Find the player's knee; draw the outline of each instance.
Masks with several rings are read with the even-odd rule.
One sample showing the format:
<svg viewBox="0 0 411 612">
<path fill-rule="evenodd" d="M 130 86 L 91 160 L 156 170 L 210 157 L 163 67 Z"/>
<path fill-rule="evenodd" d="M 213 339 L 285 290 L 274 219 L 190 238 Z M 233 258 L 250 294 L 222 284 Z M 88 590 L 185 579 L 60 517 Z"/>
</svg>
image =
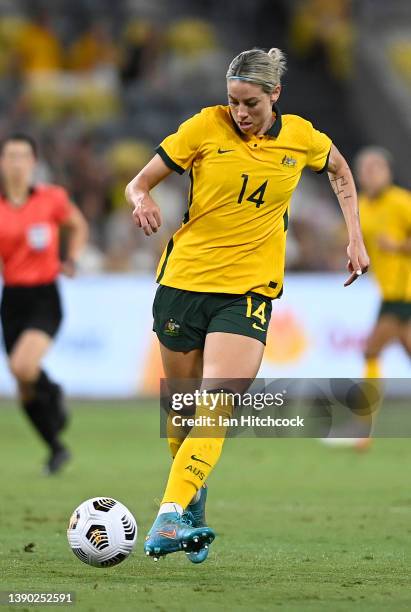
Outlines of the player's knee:
<svg viewBox="0 0 411 612">
<path fill-rule="evenodd" d="M 374 338 L 369 338 L 366 343 L 363 352 L 363 356 L 365 360 L 375 359 L 379 358 L 382 349 L 381 348 L 373 339 Z"/>
<path fill-rule="evenodd" d="M 27 361 L 12 357 L 10 360 L 9 366 L 12 373 L 19 383 L 25 384 L 34 382 L 38 376 L 38 366 Z"/>
<path fill-rule="evenodd" d="M 369 349 L 364 351 L 363 355 L 365 360 L 377 359 L 380 355 L 380 351 L 379 350 L 371 349 L 372 348 Z"/>
<path fill-rule="evenodd" d="M 411 341 L 407 339 L 402 341 L 402 345 L 408 356 L 409 357 L 411 358 Z"/>
<path fill-rule="evenodd" d="M 198 416 L 201 412 L 208 416 L 210 410 L 216 415 L 220 417 L 231 417 L 237 402 L 241 402 L 241 394 L 233 389 L 225 386 L 217 388 L 205 390 L 201 393 L 205 394 L 202 401 L 195 411 Z"/>
</svg>

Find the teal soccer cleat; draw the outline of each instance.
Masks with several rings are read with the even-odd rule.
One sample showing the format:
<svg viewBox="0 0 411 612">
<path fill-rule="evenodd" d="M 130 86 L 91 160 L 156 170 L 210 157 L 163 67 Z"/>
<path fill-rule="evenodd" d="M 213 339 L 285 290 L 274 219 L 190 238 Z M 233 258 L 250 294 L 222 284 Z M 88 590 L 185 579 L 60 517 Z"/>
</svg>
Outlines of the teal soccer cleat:
<svg viewBox="0 0 411 612">
<path fill-rule="evenodd" d="M 193 527 L 199 528 L 206 527 L 205 506 L 207 498 L 207 486 L 205 485 L 201 487 L 199 500 L 193 503 L 190 503 L 182 517 L 188 516 L 188 518 L 192 523 Z M 202 563 L 207 558 L 209 550 L 209 546 L 207 542 L 201 549 L 193 551 L 186 552 L 187 558 L 193 563 Z"/>
<path fill-rule="evenodd" d="M 181 517 L 178 512 L 174 512 L 160 514 L 156 519 L 146 538 L 144 549 L 146 556 L 152 556 L 156 562 L 161 557 L 174 552 L 183 551 L 191 553 L 202 550 L 206 546 L 210 545 L 215 537 L 213 530 L 206 526 L 198 528 L 194 527 L 190 516 L 187 512 Z"/>
</svg>

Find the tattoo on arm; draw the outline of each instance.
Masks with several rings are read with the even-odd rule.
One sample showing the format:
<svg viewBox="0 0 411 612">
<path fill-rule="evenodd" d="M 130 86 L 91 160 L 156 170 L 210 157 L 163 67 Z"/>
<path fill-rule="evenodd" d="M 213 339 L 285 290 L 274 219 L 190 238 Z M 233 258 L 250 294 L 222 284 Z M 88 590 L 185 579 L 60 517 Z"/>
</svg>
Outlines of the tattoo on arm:
<svg viewBox="0 0 411 612">
<path fill-rule="evenodd" d="M 330 182 L 333 190 L 336 196 L 339 196 L 340 194 L 344 193 L 344 187 L 348 185 L 348 182 L 344 176 L 337 176 L 334 178 L 330 178 Z M 353 196 L 349 195 L 344 198 L 349 198 Z"/>
</svg>

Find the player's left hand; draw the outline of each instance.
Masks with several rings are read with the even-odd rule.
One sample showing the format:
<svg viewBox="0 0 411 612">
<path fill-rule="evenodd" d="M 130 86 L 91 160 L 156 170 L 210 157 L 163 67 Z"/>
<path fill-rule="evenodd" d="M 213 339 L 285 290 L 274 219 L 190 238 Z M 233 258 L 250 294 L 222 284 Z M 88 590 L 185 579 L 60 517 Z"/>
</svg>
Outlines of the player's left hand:
<svg viewBox="0 0 411 612">
<path fill-rule="evenodd" d="M 347 265 L 347 269 L 350 273 L 349 278 L 345 281 L 344 286 L 346 287 L 352 284 L 358 277 L 367 272 L 370 261 L 362 239 L 357 241 L 350 241 L 350 242 L 347 248 L 348 261 Z"/>
<path fill-rule="evenodd" d="M 62 262 L 61 261 L 61 266 L 60 270 L 61 274 L 62 274 L 67 277 L 72 278 L 75 276 L 76 272 L 76 264 L 74 260 L 72 259 L 68 259 Z"/>
</svg>

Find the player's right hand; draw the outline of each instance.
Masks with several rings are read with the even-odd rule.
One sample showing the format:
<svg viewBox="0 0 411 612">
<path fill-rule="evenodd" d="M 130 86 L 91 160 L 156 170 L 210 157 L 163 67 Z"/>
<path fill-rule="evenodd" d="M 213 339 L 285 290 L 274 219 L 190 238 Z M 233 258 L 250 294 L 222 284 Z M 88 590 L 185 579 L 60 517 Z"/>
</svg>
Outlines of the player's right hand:
<svg viewBox="0 0 411 612">
<path fill-rule="evenodd" d="M 362 239 L 356 241 L 350 242 L 347 248 L 348 261 L 347 265 L 347 269 L 350 274 L 349 278 L 345 281 L 344 286 L 345 287 L 349 286 L 363 274 L 367 272 L 370 263 L 369 258 Z"/>
<path fill-rule="evenodd" d="M 368 271 L 368 266 L 362 269 L 356 270 L 355 271 L 351 261 L 348 261 L 346 268 L 350 274 L 349 278 L 344 282 L 344 287 L 346 287 L 350 285 L 356 280 L 364 273 Z"/>
<path fill-rule="evenodd" d="M 131 198 L 131 203 L 134 207 L 133 213 L 132 213 L 135 224 L 144 230 L 145 235 L 149 236 L 153 233 L 156 233 L 160 227 L 162 222 L 160 209 L 154 201 L 148 194 L 136 196 Z"/>
</svg>

